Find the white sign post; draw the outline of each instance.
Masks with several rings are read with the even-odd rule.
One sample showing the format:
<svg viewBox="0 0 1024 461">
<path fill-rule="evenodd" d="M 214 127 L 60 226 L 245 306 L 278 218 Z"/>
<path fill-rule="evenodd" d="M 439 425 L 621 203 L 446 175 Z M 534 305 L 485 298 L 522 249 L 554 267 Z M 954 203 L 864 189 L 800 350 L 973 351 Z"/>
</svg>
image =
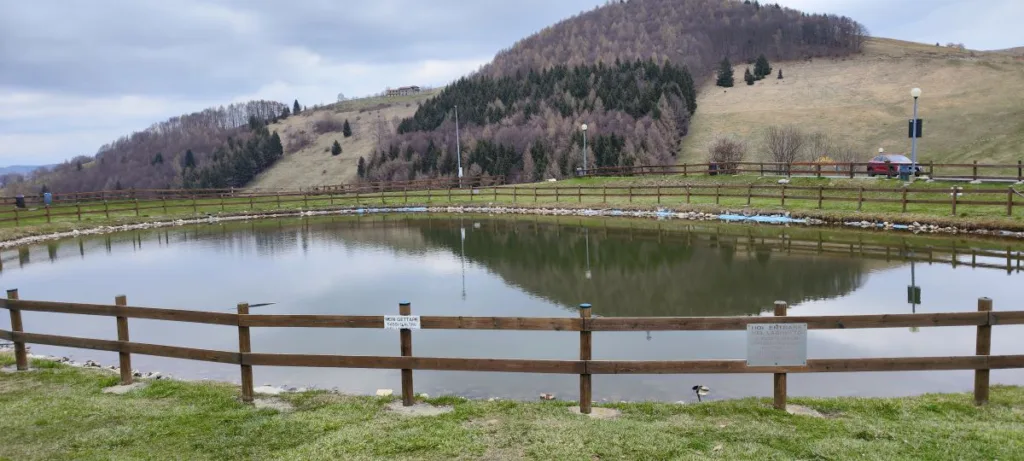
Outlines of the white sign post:
<svg viewBox="0 0 1024 461">
<path fill-rule="evenodd" d="M 384 315 L 384 328 L 388 330 L 415 329 L 421 329 L 420 316 L 416 315 L 417 316 L 408 315 L 410 316 L 396 315 Z"/>
<path fill-rule="evenodd" d="M 806 366 L 807 362 L 806 346 L 807 342 L 807 323 L 767 323 L 763 324 L 747 324 L 747 367 L 794 366 Z"/>
</svg>

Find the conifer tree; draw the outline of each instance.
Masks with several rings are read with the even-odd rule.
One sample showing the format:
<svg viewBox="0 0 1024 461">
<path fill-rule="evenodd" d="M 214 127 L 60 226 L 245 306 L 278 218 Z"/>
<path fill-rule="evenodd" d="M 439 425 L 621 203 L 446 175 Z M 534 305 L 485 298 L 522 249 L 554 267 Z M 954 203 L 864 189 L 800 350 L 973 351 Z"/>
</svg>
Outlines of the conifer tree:
<svg viewBox="0 0 1024 461">
<path fill-rule="evenodd" d="M 755 78 L 751 72 L 750 67 L 746 68 L 744 76 L 744 80 L 748 86 L 754 85 L 755 81 Z"/>
<path fill-rule="evenodd" d="M 777 79 L 784 79 L 781 67 L 779 70 Z"/>
<path fill-rule="evenodd" d="M 757 59 L 755 64 L 754 73 L 754 77 L 759 80 L 771 74 L 772 69 L 767 59 L 763 53 Z"/>
<path fill-rule="evenodd" d="M 732 66 L 728 58 L 726 57 L 721 61 L 717 76 L 716 85 L 722 87 L 733 87 L 734 83 L 733 71 Z"/>
<path fill-rule="evenodd" d="M 358 161 L 357 173 L 359 178 L 365 178 L 366 170 L 366 163 L 364 157 L 361 156 Z"/>
<path fill-rule="evenodd" d="M 332 156 L 336 156 L 341 154 L 342 152 L 342 148 L 340 144 L 336 139 L 332 145 L 331 150 L 331 152 Z"/>
<path fill-rule="evenodd" d="M 346 139 L 347 138 L 352 136 L 352 130 L 349 122 L 347 119 L 344 121 L 343 128 L 343 135 Z"/>
<path fill-rule="evenodd" d="M 292 114 L 297 115 L 301 114 L 302 108 L 302 107 L 296 99 L 293 105 Z"/>
</svg>

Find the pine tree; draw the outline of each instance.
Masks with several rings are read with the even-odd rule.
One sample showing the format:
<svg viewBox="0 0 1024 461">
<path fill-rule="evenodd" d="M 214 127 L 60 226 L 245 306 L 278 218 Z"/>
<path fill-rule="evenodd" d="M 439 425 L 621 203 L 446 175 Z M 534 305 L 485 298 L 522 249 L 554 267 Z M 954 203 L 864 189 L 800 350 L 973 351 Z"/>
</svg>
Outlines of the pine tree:
<svg viewBox="0 0 1024 461">
<path fill-rule="evenodd" d="M 755 81 L 755 78 L 751 72 L 750 68 L 748 66 L 745 71 L 744 78 L 744 80 L 748 86 L 753 85 L 754 85 Z"/>
<path fill-rule="evenodd" d="M 361 156 L 358 161 L 357 173 L 359 178 L 365 178 L 366 170 L 366 163 L 364 157 Z"/>
<path fill-rule="evenodd" d="M 779 70 L 777 79 L 784 79 L 781 67 Z"/>
<path fill-rule="evenodd" d="M 755 78 L 759 80 L 771 74 L 772 70 L 768 61 L 764 54 L 762 54 L 757 58 L 754 69 L 754 74 Z"/>
<path fill-rule="evenodd" d="M 285 119 L 289 117 L 291 114 L 290 110 L 287 106 L 282 109 L 282 111 L 280 117 L 281 119 Z"/>
<path fill-rule="evenodd" d="M 332 156 L 336 156 L 341 154 L 342 152 L 342 148 L 340 144 L 337 140 L 335 140 L 331 148 L 331 152 Z"/>
<path fill-rule="evenodd" d="M 158 153 L 151 162 L 151 165 L 163 164 L 164 160 L 162 154 L 163 153 Z"/>
<path fill-rule="evenodd" d="M 302 107 L 296 99 L 293 105 L 292 114 L 297 115 L 299 115 L 302 111 Z"/>
<path fill-rule="evenodd" d="M 190 149 L 186 151 L 183 167 L 186 169 L 192 169 L 196 168 L 197 164 L 193 153 Z"/>
<path fill-rule="evenodd" d="M 114 190 L 122 190 L 123 188 L 121 183 L 120 180 L 117 180 L 115 186 Z"/>
<path fill-rule="evenodd" d="M 83 165 L 81 161 L 78 161 L 76 164 L 76 170 L 78 171 L 82 171 L 83 167 Z"/>
<path fill-rule="evenodd" d="M 716 83 L 717 86 L 724 87 L 733 87 L 734 83 L 733 71 L 732 66 L 728 58 L 726 57 L 721 61 L 718 72 Z"/>
<path fill-rule="evenodd" d="M 352 136 L 352 131 L 348 120 L 347 119 L 344 121 L 343 128 L 343 135 L 346 139 L 347 138 Z"/>
</svg>

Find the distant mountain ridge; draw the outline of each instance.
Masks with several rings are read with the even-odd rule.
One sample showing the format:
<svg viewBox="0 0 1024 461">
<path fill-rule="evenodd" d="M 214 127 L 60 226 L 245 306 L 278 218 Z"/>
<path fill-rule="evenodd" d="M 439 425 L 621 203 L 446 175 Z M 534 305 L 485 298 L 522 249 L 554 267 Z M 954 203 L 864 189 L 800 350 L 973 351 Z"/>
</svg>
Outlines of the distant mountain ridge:
<svg viewBox="0 0 1024 461">
<path fill-rule="evenodd" d="M 15 174 L 28 175 L 37 170 L 41 168 L 51 168 L 57 164 L 52 164 L 50 165 L 37 165 L 33 166 L 25 165 L 15 165 L 3 167 L 0 167 L 0 176 L 8 174 Z"/>
</svg>

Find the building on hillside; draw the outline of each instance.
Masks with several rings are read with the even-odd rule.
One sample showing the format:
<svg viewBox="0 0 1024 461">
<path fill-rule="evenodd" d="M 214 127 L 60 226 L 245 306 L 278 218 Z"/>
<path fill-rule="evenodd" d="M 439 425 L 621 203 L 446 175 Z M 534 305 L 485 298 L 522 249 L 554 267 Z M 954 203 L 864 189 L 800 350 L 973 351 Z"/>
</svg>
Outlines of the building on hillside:
<svg viewBox="0 0 1024 461">
<path fill-rule="evenodd" d="M 395 89 L 387 88 L 385 94 L 387 97 L 404 96 L 414 95 L 421 92 L 421 88 L 418 86 L 406 86 Z"/>
</svg>

